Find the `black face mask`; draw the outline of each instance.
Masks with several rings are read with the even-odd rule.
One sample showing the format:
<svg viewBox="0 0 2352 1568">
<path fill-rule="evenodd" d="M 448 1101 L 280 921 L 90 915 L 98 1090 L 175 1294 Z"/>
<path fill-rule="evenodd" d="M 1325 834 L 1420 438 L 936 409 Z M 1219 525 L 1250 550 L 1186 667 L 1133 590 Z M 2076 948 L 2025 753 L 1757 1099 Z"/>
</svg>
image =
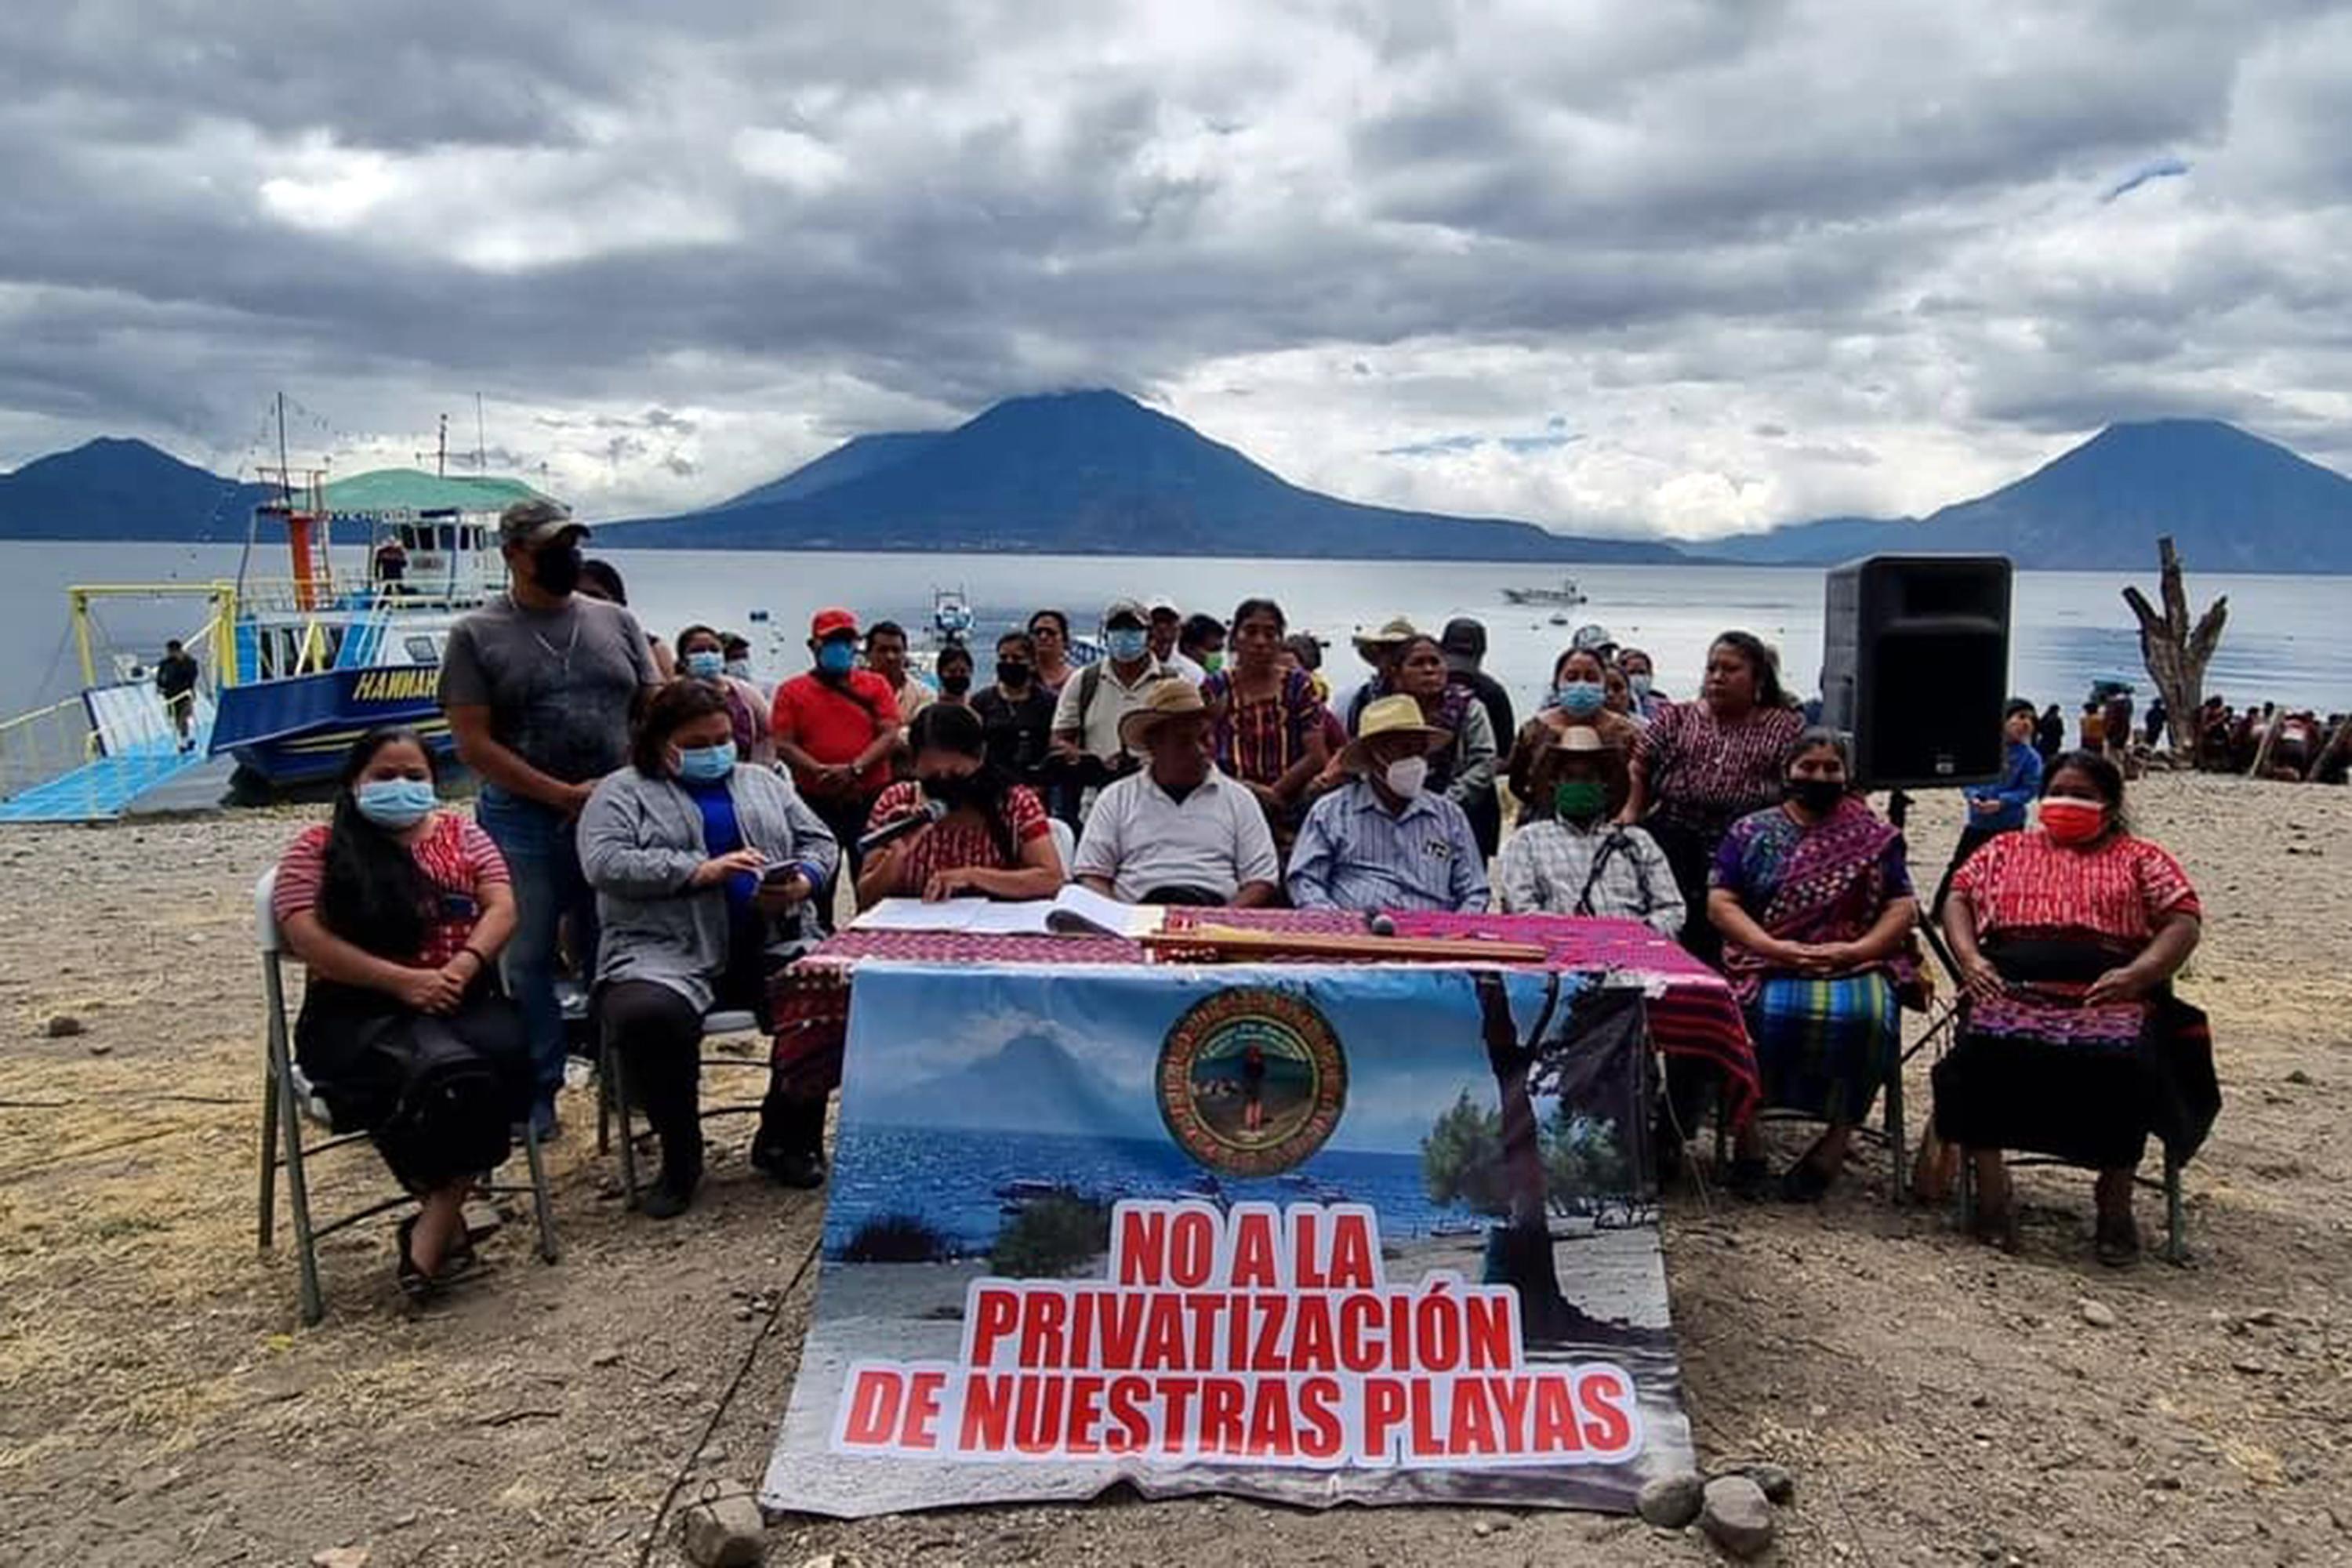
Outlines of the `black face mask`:
<svg viewBox="0 0 2352 1568">
<path fill-rule="evenodd" d="M 971 675 L 968 672 L 957 674 L 941 674 L 940 679 L 941 689 L 948 695 L 959 697 L 967 694 L 971 683 Z"/>
<path fill-rule="evenodd" d="M 1787 797 L 1814 816 L 1824 816 L 1833 811 L 1848 793 L 1843 782 L 1813 779 L 1790 780 L 1785 786 Z"/>
<path fill-rule="evenodd" d="M 565 541 L 541 547 L 533 555 L 535 585 L 542 591 L 559 596 L 570 595 L 578 586 L 585 559 L 576 542 Z"/>
<path fill-rule="evenodd" d="M 925 795 L 952 810 L 978 799 L 977 778 L 971 774 L 951 774 L 924 777 L 919 782 Z"/>
<path fill-rule="evenodd" d="M 1000 683 L 1008 688 L 1017 689 L 1027 687 L 1033 673 L 1030 666 L 1024 664 L 1000 662 L 996 668 L 997 678 Z"/>
</svg>

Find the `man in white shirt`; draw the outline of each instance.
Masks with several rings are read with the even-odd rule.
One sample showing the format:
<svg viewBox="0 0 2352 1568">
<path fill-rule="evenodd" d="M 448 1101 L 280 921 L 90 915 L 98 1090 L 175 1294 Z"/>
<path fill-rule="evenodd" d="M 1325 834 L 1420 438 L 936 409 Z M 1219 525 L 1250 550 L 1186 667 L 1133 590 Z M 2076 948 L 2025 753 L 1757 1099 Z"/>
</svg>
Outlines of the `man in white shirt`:
<svg viewBox="0 0 2352 1568">
<path fill-rule="evenodd" d="M 1107 658 L 1075 673 L 1061 689 L 1053 721 L 1053 750 L 1056 758 L 1080 773 L 1080 784 L 1097 784 L 1133 769 L 1137 760 L 1121 741 L 1121 722 L 1152 687 L 1176 673 L 1154 656 L 1150 646 L 1147 611 L 1134 599 L 1119 599 L 1107 606 L 1103 622 Z"/>
<path fill-rule="evenodd" d="M 1148 758 L 1144 769 L 1107 787 L 1094 804 L 1075 858 L 1074 874 L 1082 884 L 1098 893 L 1130 902 L 1264 906 L 1275 899 L 1279 868 L 1272 835 L 1256 796 L 1213 767 L 1209 742 L 1212 714 L 1194 685 L 1170 679 L 1153 685 L 1120 724 L 1123 744 Z"/>
<path fill-rule="evenodd" d="M 1161 664 L 1196 685 L 1203 681 L 1208 672 L 1205 668 L 1180 648 L 1184 616 L 1172 600 L 1163 595 L 1153 598 L 1148 605 L 1148 634 L 1151 653 Z"/>
</svg>

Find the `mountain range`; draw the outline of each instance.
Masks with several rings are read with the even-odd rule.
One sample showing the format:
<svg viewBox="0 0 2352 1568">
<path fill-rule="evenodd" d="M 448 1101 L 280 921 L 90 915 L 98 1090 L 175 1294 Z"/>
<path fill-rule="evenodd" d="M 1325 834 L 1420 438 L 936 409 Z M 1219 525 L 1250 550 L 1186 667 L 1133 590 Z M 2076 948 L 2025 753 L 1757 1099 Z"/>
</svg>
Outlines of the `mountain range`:
<svg viewBox="0 0 2352 1568">
<path fill-rule="evenodd" d="M 2352 481 L 2280 446 L 2215 420 L 2172 420 L 2116 425 L 2015 482 L 1917 519 L 1832 518 L 1676 548 L 1658 542 L 1560 535 L 1524 521 L 1416 512 L 1347 501 L 1292 485 L 1237 451 L 1116 393 L 1094 391 L 1009 399 L 952 430 L 863 435 L 776 479 L 694 513 L 604 526 L 604 542 L 620 547 L 981 552 L 1657 563 L 1694 561 L 1818 566 L 1875 552 L 2005 552 L 2025 569 L 2144 569 L 2158 533 L 2171 533 L 2190 566 L 2206 571 L 2352 573 Z M 239 541 L 264 489 L 218 477 L 136 440 L 101 438 L 0 475 L 0 539 Z"/>
</svg>

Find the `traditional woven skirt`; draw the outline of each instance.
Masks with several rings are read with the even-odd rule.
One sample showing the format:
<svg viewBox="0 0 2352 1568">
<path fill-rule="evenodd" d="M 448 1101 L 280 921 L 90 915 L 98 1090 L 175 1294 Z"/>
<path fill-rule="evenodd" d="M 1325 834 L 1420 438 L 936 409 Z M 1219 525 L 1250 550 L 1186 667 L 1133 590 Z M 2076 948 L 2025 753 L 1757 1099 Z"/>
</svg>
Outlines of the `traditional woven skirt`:
<svg viewBox="0 0 2352 1568">
<path fill-rule="evenodd" d="M 1967 1003 L 1957 1043 L 1933 1071 L 1936 1130 L 1948 1141 L 1968 1147 L 2038 1152 L 2092 1168 L 2120 1169 L 2137 1165 L 2153 1133 L 2174 1160 L 2186 1163 L 2200 1146 L 2219 1111 L 2221 1100 L 2205 1014 L 2168 994 L 2149 1001 L 2090 1006 L 2055 986 Z"/>
<path fill-rule="evenodd" d="M 1768 1107 L 1793 1110 L 1835 1122 L 1858 1124 L 1866 1115 L 1900 1044 L 1899 1005 L 1895 989 L 1885 973 L 1874 972 L 1835 979 L 1768 978 L 1748 1013 Z"/>
</svg>

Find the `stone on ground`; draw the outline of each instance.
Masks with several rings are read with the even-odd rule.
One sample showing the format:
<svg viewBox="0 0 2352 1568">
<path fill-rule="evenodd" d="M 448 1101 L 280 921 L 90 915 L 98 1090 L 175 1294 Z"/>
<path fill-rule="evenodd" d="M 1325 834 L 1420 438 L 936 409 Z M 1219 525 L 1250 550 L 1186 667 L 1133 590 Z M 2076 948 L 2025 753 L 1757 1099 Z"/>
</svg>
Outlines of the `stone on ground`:
<svg viewBox="0 0 2352 1568">
<path fill-rule="evenodd" d="M 724 1496 L 711 1502 L 694 1505 L 681 1516 L 683 1544 L 689 1559 L 702 1568 L 747 1568 L 762 1561 L 765 1544 L 764 1523 L 756 1504 L 749 1495 Z"/>
<path fill-rule="evenodd" d="M 1655 1478 L 1643 1485 L 1637 1497 L 1637 1511 L 1642 1519 L 1653 1525 L 1670 1530 L 1681 1530 L 1699 1516 L 1706 1484 L 1700 1476 L 1688 1471 Z"/>
<path fill-rule="evenodd" d="M 1739 1559 L 1753 1558 L 1770 1545 L 1776 1531 L 1769 1503 L 1760 1487 L 1746 1475 L 1719 1477 L 1705 1485 L 1699 1523 L 1703 1531 L 1726 1552 Z"/>
</svg>

